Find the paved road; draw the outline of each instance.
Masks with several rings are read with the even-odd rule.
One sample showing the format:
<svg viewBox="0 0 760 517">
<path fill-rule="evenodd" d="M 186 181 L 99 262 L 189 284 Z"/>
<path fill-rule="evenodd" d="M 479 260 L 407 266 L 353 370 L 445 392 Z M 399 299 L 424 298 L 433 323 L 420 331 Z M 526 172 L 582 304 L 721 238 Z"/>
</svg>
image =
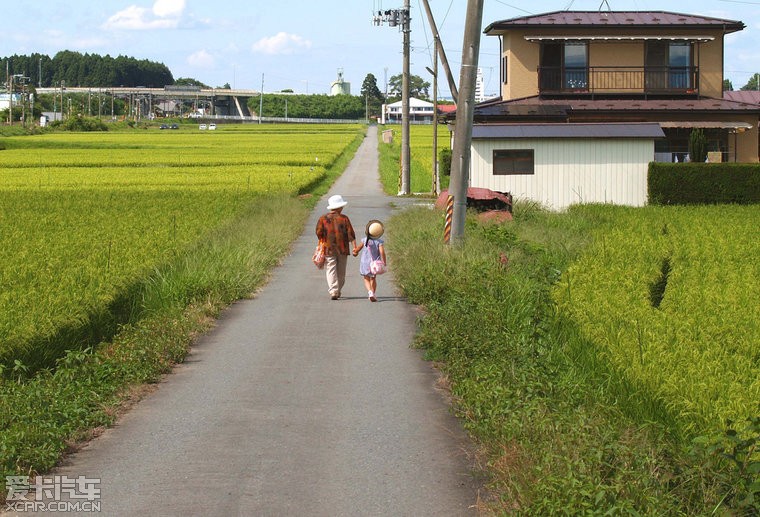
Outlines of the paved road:
<svg viewBox="0 0 760 517">
<path fill-rule="evenodd" d="M 309 262 L 316 240 L 313 229 L 326 204 L 326 195 L 283 264 L 276 269 L 269 284 L 253 299 L 236 303 L 222 315 L 217 327 L 199 341 L 183 364 L 115 426 L 69 459 L 55 474 L 101 478 L 102 510 L 106 515 L 405 516 L 473 515 L 478 487 L 466 451 L 469 444 L 438 390 L 434 370 L 409 345 L 415 330 L 415 310 L 395 293 L 390 273 L 379 279 L 378 303 L 368 302 L 358 270 L 358 260 L 350 257 L 343 299 L 330 301 L 324 275 Z M 376 128 L 371 128 L 356 157 L 328 195 L 340 193 L 350 202 L 344 211 L 359 230 L 372 218 L 386 219 L 397 200 L 383 195 L 377 177 Z"/>
</svg>

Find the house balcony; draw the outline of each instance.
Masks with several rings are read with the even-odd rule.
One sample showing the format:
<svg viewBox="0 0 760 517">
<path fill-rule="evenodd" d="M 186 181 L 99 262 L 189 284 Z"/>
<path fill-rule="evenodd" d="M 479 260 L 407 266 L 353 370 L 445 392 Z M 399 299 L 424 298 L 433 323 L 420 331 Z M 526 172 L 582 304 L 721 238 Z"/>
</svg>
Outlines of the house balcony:
<svg viewBox="0 0 760 517">
<path fill-rule="evenodd" d="M 538 82 L 541 95 L 629 95 L 664 95 L 699 96 L 699 78 L 698 67 L 640 67 L 598 66 L 583 68 L 553 67 L 538 67 Z"/>
</svg>

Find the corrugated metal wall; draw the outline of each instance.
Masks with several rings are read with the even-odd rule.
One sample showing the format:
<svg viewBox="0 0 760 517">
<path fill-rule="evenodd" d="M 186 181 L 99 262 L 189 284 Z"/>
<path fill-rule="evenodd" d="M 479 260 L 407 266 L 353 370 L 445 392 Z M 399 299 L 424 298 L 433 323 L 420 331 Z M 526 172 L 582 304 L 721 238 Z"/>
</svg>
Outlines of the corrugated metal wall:
<svg viewBox="0 0 760 517">
<path fill-rule="evenodd" d="M 510 192 L 516 199 L 525 198 L 537 201 L 551 209 L 563 209 L 571 204 L 596 202 L 640 206 L 647 203 L 647 174 L 648 164 L 654 158 L 654 141 L 644 139 L 583 139 L 533 139 L 493 140 L 480 139 L 473 140 L 472 148 L 470 185 L 502 192 Z M 493 175 L 493 150 L 534 149 L 534 175 Z"/>
</svg>

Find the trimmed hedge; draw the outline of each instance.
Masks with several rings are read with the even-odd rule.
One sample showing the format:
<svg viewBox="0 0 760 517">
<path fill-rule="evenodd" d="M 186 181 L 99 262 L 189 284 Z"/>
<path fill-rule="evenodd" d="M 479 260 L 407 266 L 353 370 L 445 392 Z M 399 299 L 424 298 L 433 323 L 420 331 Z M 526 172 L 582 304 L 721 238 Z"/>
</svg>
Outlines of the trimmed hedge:
<svg viewBox="0 0 760 517">
<path fill-rule="evenodd" d="M 760 203 L 760 164 L 721 163 L 717 164 L 695 163 L 672 164 L 652 162 L 649 166 L 648 175 L 648 194 L 650 204 L 669 205 L 733 203 L 738 204 L 747 204 Z"/>
</svg>

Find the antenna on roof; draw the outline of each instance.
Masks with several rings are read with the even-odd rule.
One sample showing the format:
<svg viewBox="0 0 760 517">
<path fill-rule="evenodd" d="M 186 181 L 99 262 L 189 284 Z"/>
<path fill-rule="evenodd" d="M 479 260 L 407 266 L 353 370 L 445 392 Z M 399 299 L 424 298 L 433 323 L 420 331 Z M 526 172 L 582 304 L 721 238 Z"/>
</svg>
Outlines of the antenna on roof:
<svg viewBox="0 0 760 517">
<path fill-rule="evenodd" d="M 610 6 L 607 0 L 602 0 L 602 1 L 599 7 L 599 11 L 601 12 L 603 4 L 607 6 L 607 10 L 611 12 L 612 11 Z"/>
</svg>

